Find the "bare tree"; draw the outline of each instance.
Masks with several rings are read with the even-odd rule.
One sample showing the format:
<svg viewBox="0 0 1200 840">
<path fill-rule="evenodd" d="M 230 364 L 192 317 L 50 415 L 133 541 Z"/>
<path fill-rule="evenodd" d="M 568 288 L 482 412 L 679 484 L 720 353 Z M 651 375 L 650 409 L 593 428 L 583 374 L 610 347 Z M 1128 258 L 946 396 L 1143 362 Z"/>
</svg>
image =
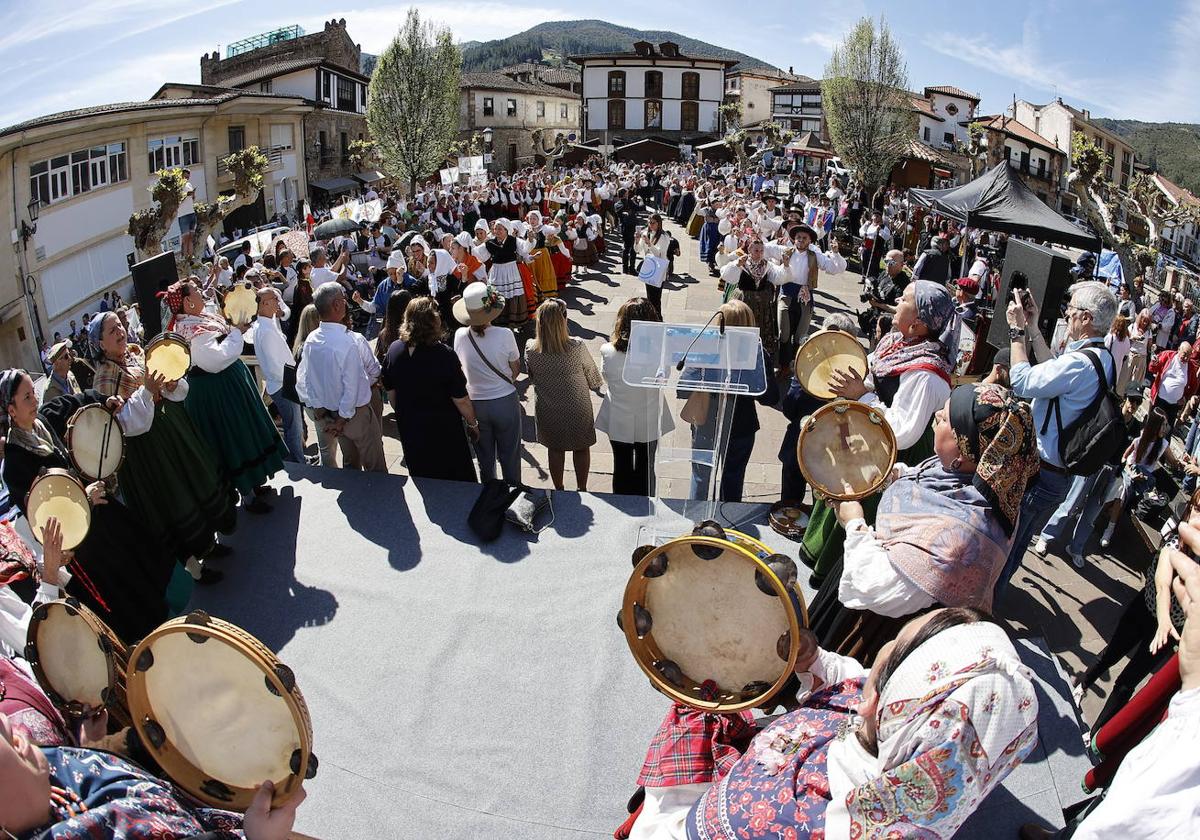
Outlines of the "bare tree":
<svg viewBox="0 0 1200 840">
<path fill-rule="evenodd" d="M 909 100 L 906 65 L 900 48 L 882 17 L 877 28 L 871 19 L 863 18 L 833 52 L 825 68 L 822 84 L 822 106 L 833 145 L 844 164 L 854 169 L 869 191 L 886 182 L 894 165 L 901 159 L 915 134 L 916 122 Z"/>
<path fill-rule="evenodd" d="M 370 134 L 378 147 L 385 174 L 405 177 L 414 193 L 418 179 L 435 171 L 446 157 L 458 133 L 461 55 L 448 28 L 422 21 L 417 10 L 413 7 L 400 31 L 380 56 L 370 82 L 367 117 Z"/>
<path fill-rule="evenodd" d="M 261 194 L 269 161 L 256 145 L 232 153 L 219 161 L 219 166 L 227 169 L 234 178 L 234 194 L 230 196 L 219 196 L 215 202 L 199 202 L 194 205 L 197 218 L 194 239 L 196 246 L 193 250 L 194 254 L 203 253 L 204 244 L 211 233 L 224 219 L 239 208 L 256 202 Z"/>
</svg>

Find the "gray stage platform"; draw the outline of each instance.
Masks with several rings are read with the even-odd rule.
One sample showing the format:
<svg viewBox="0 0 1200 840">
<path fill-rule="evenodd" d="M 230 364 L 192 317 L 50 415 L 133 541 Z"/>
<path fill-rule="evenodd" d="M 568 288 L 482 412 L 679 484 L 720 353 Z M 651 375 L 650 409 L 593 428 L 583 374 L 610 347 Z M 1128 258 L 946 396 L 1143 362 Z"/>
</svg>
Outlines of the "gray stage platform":
<svg viewBox="0 0 1200 840">
<path fill-rule="evenodd" d="M 682 535 L 692 526 L 677 513 L 650 521 L 646 499 L 555 493 L 556 525 L 533 543 L 511 528 L 494 544 L 476 547 L 464 520 L 477 492 L 473 486 L 294 466 L 268 517 L 243 517 L 221 586 L 197 590 L 193 605 L 242 625 L 274 649 L 294 669 L 311 711 L 320 766 L 296 829 L 320 838 L 526 838 L 607 837 L 621 821 L 648 743 L 668 706 L 635 665 L 614 622 L 642 526 Z M 1041 743 L 1036 753 L 996 791 L 959 836 L 1011 840 L 1019 824 L 1035 818 L 1061 826 L 1061 807 L 1079 798 L 1079 781 L 1088 766 L 1066 682 L 1045 649 L 1027 641 L 1022 654 L 1041 676 Z M 763 506 L 729 504 L 721 512 L 741 529 L 794 556 L 795 547 L 763 525 Z"/>
</svg>

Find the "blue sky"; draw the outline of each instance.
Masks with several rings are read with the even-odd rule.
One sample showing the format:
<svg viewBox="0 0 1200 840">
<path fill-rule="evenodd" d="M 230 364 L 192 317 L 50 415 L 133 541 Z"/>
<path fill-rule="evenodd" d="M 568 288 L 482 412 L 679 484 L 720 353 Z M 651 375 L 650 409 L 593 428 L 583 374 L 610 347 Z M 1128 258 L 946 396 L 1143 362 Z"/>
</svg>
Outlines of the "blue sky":
<svg viewBox="0 0 1200 840">
<path fill-rule="evenodd" d="M 831 49 L 860 16 L 885 14 L 905 50 L 911 87 L 950 84 L 982 94 L 984 112 L 998 112 L 1016 96 L 1040 102 L 1058 96 L 1097 115 L 1200 123 L 1200 60 L 1193 27 L 1200 26 L 1200 0 L 1012 0 L 1002 3 L 925 0 L 903 2 L 844 0 L 836 5 L 785 1 L 753 6 L 755 18 L 730 17 L 727 10 L 746 6 L 724 0 L 648 3 L 643 0 L 609 0 L 601 5 L 537 1 L 509 3 L 443 0 L 418 4 L 424 15 L 448 24 L 459 40 L 484 40 L 514 34 L 542 21 L 594 16 L 627 26 L 671 30 L 751 54 L 799 73 L 819 77 Z M 199 81 L 199 55 L 258 32 L 297 22 L 308 31 L 318 31 L 326 18 L 345 17 L 351 34 L 367 52 L 380 52 L 403 20 L 406 8 L 403 4 L 353 0 L 346 6 L 301 0 L 109 0 L 0 0 L 0 85 L 0 127 L 42 114 L 102 103 L 147 98 L 163 81 Z"/>
</svg>

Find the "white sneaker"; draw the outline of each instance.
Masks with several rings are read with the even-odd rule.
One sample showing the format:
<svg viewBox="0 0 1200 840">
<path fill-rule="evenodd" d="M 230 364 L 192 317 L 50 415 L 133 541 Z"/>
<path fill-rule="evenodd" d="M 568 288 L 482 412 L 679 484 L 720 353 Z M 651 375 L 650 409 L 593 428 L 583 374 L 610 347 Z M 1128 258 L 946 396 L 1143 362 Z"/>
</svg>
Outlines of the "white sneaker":
<svg viewBox="0 0 1200 840">
<path fill-rule="evenodd" d="M 1074 566 L 1079 569 L 1083 569 L 1085 565 L 1085 559 L 1083 555 L 1075 552 L 1070 552 L 1070 558 Z"/>
<path fill-rule="evenodd" d="M 1116 523 L 1110 522 L 1103 532 L 1100 542 L 1100 546 L 1105 549 L 1109 547 Z"/>
<path fill-rule="evenodd" d="M 1046 540 L 1039 537 L 1033 548 L 1034 553 L 1041 557 L 1045 557 L 1048 551 L 1048 546 Z"/>
</svg>

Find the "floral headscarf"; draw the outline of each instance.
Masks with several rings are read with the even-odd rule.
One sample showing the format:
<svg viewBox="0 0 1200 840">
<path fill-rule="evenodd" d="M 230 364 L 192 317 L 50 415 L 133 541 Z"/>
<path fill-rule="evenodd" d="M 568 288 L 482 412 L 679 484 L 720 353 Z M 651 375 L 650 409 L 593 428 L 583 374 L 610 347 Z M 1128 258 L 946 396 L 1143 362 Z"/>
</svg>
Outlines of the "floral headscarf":
<svg viewBox="0 0 1200 840">
<path fill-rule="evenodd" d="M 961 385 L 951 393 L 949 419 L 958 441 L 959 450 L 963 457 L 977 463 L 973 484 L 991 502 L 1007 534 L 1012 535 L 1027 484 L 1038 472 L 1040 465 L 1032 416 L 1027 405 L 1016 398 L 1012 391 L 997 384 L 981 385 Z"/>
<path fill-rule="evenodd" d="M 174 315 L 182 314 L 184 301 L 186 294 L 187 281 L 181 280 L 170 285 L 166 291 L 157 294 L 164 301 L 170 312 Z"/>
<path fill-rule="evenodd" d="M 983 799 L 1032 751 L 1037 739 L 1037 703 L 1032 674 L 1022 662 L 1004 630 L 989 621 L 952 626 L 921 645 L 903 660 L 886 684 L 878 703 L 878 764 L 873 768 L 838 756 L 859 748 L 854 738 L 836 742 L 829 755 L 831 801 L 825 816 L 826 837 L 896 837 L 951 838 Z"/>
</svg>

